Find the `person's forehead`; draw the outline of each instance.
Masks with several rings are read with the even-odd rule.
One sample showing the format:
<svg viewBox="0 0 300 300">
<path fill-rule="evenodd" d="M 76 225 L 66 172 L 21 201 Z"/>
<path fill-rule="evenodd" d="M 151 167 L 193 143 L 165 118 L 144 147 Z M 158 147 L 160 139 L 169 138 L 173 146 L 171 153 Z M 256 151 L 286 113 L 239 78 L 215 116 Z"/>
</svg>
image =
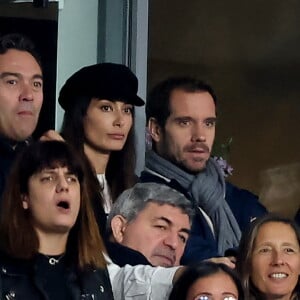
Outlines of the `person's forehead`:
<svg viewBox="0 0 300 300">
<path fill-rule="evenodd" d="M 209 105 L 210 109 L 215 111 L 216 107 L 213 98 L 209 92 L 205 91 L 195 91 L 191 92 L 180 89 L 176 89 L 171 92 L 169 102 L 169 106 L 171 114 L 173 112 L 180 111 L 184 108 L 186 108 L 186 104 L 193 103 L 193 105 L 201 106 L 205 105 L 205 106 Z"/>
<path fill-rule="evenodd" d="M 223 296 L 228 295 L 226 296 L 230 295 L 236 297 L 238 296 L 238 290 L 236 285 L 232 278 L 227 274 L 223 272 L 219 272 L 217 273 L 211 274 L 207 276 L 201 277 L 196 280 L 191 287 L 189 291 L 192 296 L 192 293 L 195 297 L 198 294 L 217 295 Z"/>
<path fill-rule="evenodd" d="M 145 207 L 140 213 L 140 214 L 153 220 L 161 218 L 165 218 L 171 221 L 176 217 L 185 218 L 183 219 L 188 218 L 188 215 L 180 208 L 170 204 L 166 203 L 158 203 L 154 201 L 148 201 Z"/>
<path fill-rule="evenodd" d="M 1 72 L 6 71 L 21 71 L 26 68 L 28 70 L 32 70 L 32 72 L 38 74 L 42 75 L 42 70 L 40 65 L 38 61 L 29 52 L 15 49 L 10 49 L 5 52 L 6 53 L 0 54 L 0 70 Z"/>
<path fill-rule="evenodd" d="M 41 170 L 41 172 L 57 172 L 61 170 L 65 172 L 69 172 L 69 167 L 61 164 L 62 165 L 57 164 L 57 165 L 46 167 Z"/>
<path fill-rule="evenodd" d="M 270 239 L 272 238 L 276 240 L 277 239 L 281 239 L 289 237 L 290 239 L 291 237 L 296 240 L 297 240 L 296 233 L 293 227 L 289 224 L 281 222 L 274 221 L 270 221 L 263 224 L 259 227 L 257 232 L 256 239 L 257 241 L 257 238 L 262 239 Z M 286 234 L 282 235 L 283 231 Z"/>
</svg>

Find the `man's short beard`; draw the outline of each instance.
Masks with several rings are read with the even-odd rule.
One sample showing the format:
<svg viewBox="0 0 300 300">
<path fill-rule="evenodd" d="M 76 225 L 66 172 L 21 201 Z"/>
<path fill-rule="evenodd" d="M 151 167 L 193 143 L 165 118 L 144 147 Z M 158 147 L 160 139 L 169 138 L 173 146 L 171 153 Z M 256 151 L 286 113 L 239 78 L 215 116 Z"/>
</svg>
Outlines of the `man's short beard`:
<svg viewBox="0 0 300 300">
<path fill-rule="evenodd" d="M 179 162 L 172 158 L 168 158 L 167 160 L 168 160 L 181 169 L 190 174 L 195 175 L 201 172 L 205 171 L 206 167 L 207 161 L 205 161 L 204 167 L 199 170 L 192 170 L 188 168 L 181 162 Z"/>
</svg>

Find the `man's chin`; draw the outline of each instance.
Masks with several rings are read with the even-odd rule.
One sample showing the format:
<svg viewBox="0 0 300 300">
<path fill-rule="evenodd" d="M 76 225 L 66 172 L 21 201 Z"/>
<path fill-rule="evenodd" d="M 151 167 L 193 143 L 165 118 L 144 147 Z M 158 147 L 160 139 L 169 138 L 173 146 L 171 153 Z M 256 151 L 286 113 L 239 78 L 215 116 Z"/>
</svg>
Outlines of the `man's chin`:
<svg viewBox="0 0 300 300">
<path fill-rule="evenodd" d="M 169 157 L 169 159 L 172 163 L 186 172 L 192 174 L 196 174 L 205 170 L 208 158 L 197 161 L 193 160 L 185 160 L 177 161 L 174 159 L 170 159 Z"/>
<path fill-rule="evenodd" d="M 205 170 L 206 166 L 206 161 L 200 164 L 201 163 L 194 163 L 184 164 L 180 166 L 183 170 L 191 174 L 196 174 L 201 172 Z"/>
<path fill-rule="evenodd" d="M 170 263 L 166 263 L 164 260 L 164 262 L 156 263 L 155 266 L 158 266 L 168 268 L 175 266 L 174 265 Z"/>
<path fill-rule="evenodd" d="M 33 131 L 29 131 L 25 132 L 19 132 L 15 135 L 11 137 L 11 139 L 17 142 L 22 142 L 28 139 L 32 135 Z"/>
<path fill-rule="evenodd" d="M 167 267 L 173 267 L 174 265 L 171 260 L 170 260 L 166 258 L 162 258 L 160 259 L 155 259 L 155 261 L 151 261 L 153 262 L 149 261 L 151 262 L 153 266 L 158 266 L 165 267 L 169 268 Z"/>
<path fill-rule="evenodd" d="M 11 138 L 14 140 L 19 142 L 24 141 L 30 137 L 33 133 L 35 129 L 36 128 L 31 125 L 30 127 L 29 125 L 25 127 L 27 128 L 16 129 L 12 134 Z"/>
</svg>

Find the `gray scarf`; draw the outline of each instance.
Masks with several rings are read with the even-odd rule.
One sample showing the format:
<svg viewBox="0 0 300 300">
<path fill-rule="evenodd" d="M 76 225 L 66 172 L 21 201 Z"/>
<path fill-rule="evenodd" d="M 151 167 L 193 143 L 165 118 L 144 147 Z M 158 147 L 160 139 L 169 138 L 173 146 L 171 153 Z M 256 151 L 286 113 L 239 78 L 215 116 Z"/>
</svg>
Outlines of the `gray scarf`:
<svg viewBox="0 0 300 300">
<path fill-rule="evenodd" d="M 220 255 L 224 255 L 226 249 L 238 246 L 241 234 L 238 224 L 232 212 L 225 199 L 225 181 L 220 169 L 216 162 L 211 157 L 207 162 L 205 170 L 195 175 L 190 174 L 184 171 L 170 162 L 164 159 L 151 150 L 146 153 L 145 167 L 167 178 L 176 180 L 182 187 L 188 191 L 192 198 L 199 207 L 205 211 L 212 221 L 215 230 L 215 234 L 218 244 L 218 250 Z"/>
</svg>

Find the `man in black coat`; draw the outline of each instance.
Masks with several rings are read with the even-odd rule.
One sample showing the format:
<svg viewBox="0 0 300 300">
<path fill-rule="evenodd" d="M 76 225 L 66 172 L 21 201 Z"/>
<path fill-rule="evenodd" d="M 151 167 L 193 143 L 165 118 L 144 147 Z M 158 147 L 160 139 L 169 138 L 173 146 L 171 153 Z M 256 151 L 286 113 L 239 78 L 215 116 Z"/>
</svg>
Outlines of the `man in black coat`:
<svg viewBox="0 0 300 300">
<path fill-rule="evenodd" d="M 3 192 L 7 175 L 18 151 L 30 141 L 30 138 L 37 125 L 39 115 L 43 100 L 43 77 L 41 65 L 39 57 L 35 51 L 34 46 L 30 40 L 23 36 L 18 34 L 8 34 L 0 37 L 0 198 Z"/>
</svg>

